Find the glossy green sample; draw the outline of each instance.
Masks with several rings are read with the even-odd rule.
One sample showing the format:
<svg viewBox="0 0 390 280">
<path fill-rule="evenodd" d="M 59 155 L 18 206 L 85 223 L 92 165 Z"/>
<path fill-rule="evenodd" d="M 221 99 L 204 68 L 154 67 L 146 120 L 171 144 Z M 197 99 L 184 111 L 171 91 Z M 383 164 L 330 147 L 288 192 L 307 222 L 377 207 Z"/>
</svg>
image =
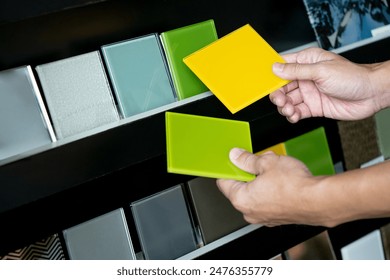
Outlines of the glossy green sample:
<svg viewBox="0 0 390 280">
<path fill-rule="evenodd" d="M 111 80 L 121 113 L 124 117 L 128 117 L 171 103 L 175 101 L 175 95 L 168 70 L 160 41 L 156 33 L 108 45 L 102 47 L 102 51 L 107 67 L 109 76 Z"/>
<path fill-rule="evenodd" d="M 166 131 L 168 172 L 182 174 L 214 178 L 222 178 L 246 181 L 252 180 L 255 176 L 244 171 L 232 164 L 229 158 L 229 152 L 234 146 L 252 152 L 252 147 L 249 123 L 247 122 L 217 118 L 170 112 L 166 112 Z"/>
<path fill-rule="evenodd" d="M 335 173 L 333 163 L 328 145 L 324 128 L 321 127 L 306 133 L 302 135 L 289 140 L 285 142 L 285 147 L 288 155 L 298 159 L 302 161 L 309 169 L 313 175 L 330 175 Z"/>
<path fill-rule="evenodd" d="M 161 38 L 174 84 L 177 95 L 180 100 L 208 91 L 208 89 L 190 69 L 183 63 L 183 58 L 218 39 L 213 19 L 202 22 L 161 33 Z"/>
</svg>

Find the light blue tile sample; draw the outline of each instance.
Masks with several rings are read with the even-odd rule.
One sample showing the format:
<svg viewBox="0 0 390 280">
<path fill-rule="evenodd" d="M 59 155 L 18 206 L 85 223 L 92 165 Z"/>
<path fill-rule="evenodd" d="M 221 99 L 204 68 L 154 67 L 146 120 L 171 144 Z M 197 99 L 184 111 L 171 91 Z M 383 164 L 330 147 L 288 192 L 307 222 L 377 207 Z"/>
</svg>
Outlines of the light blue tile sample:
<svg viewBox="0 0 390 280">
<path fill-rule="evenodd" d="M 157 34 L 153 34 L 136 38 L 108 45 L 102 47 L 102 51 L 117 100 L 121 112 L 124 117 L 128 117 L 143 112 L 171 103 L 175 101 L 175 94 L 173 89 L 164 55 Z"/>
<path fill-rule="evenodd" d="M 104 68 L 100 53 L 97 51 L 92 52 L 40 65 L 36 67 L 41 83 L 56 134 L 58 139 L 66 138 L 119 120 L 119 117 Z"/>
<path fill-rule="evenodd" d="M 132 260 L 136 259 L 129 232 L 124 212 L 122 208 L 110 212 L 70 228 L 63 231 L 64 238 L 70 259 L 77 260 Z"/>
<path fill-rule="evenodd" d="M 17 155 L 35 148 L 48 144 L 55 140 L 54 134 L 49 119 L 30 66 L 23 66 L 16 68 L 5 70 L 0 72 L 0 160 Z"/>
<path fill-rule="evenodd" d="M 184 255 L 196 249 L 196 242 L 192 224 L 188 211 L 181 186 L 179 185 L 152 196 L 133 203 L 131 207 L 133 214 L 142 249 L 145 259 L 165 260 L 175 259 Z"/>
</svg>

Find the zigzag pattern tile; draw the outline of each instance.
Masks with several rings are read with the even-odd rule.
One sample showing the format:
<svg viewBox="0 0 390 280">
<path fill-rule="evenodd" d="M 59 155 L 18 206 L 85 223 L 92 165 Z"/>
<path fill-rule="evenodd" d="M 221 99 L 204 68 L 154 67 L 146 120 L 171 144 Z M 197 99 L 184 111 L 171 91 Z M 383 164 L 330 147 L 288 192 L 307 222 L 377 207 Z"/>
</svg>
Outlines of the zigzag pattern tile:
<svg viewBox="0 0 390 280">
<path fill-rule="evenodd" d="M 0 255 L 0 260 L 65 260 L 64 252 L 58 235 L 58 233 L 47 238 L 25 247 L 17 250 L 6 255 L 2 257 Z"/>
</svg>

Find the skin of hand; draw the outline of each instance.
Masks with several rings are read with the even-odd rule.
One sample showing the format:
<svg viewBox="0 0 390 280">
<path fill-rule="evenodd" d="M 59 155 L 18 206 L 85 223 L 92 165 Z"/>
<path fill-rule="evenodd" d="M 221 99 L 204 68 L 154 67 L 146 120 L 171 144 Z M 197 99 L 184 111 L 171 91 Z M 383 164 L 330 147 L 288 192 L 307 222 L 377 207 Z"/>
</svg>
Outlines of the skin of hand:
<svg viewBox="0 0 390 280">
<path fill-rule="evenodd" d="M 245 219 L 250 223 L 257 223 L 269 226 L 292 224 L 321 225 L 329 228 L 348 221 L 367 218 L 390 217 L 390 160 L 368 168 L 354 170 L 330 176 L 313 176 L 304 164 L 298 160 L 287 156 L 279 156 L 271 152 L 255 155 L 234 147 L 229 154 L 232 163 L 243 170 L 256 175 L 255 179 L 249 182 L 221 179 L 217 179 L 217 184 L 222 193 L 229 199 L 235 208 L 243 213 Z M 289 84 L 270 94 L 270 99 L 277 107 L 279 112 L 293 123 L 305 118 L 314 117 L 325 117 L 343 120 L 356 120 L 365 118 L 390 105 L 390 61 L 367 65 L 353 63 L 338 55 L 318 48 L 310 48 L 297 53 L 283 55 L 287 63 L 283 64 L 276 63 L 273 68 L 274 73 L 283 79 L 292 80 Z"/>
<path fill-rule="evenodd" d="M 273 71 L 277 76 L 292 81 L 282 88 L 270 94 L 270 99 L 278 108 L 279 113 L 285 116 L 292 124 L 307 117 L 326 117 L 341 120 L 356 120 L 365 118 L 389 105 L 388 95 L 383 94 L 386 89 L 379 86 L 388 83 L 383 81 L 389 75 L 382 69 L 389 66 L 383 67 L 383 63 L 371 64 L 356 64 L 334 53 L 318 48 L 310 48 L 299 52 L 284 55 L 285 64 L 277 63 L 273 64 Z"/>
<path fill-rule="evenodd" d="M 377 165 L 362 169 L 358 169 L 330 176 L 313 176 L 302 162 L 289 156 L 279 156 L 270 151 L 260 155 L 255 155 L 237 148 L 233 148 L 230 153 L 230 160 L 238 167 L 246 171 L 257 175 L 255 179 L 249 182 L 245 182 L 223 179 L 218 179 L 217 184 L 222 193 L 230 200 L 233 206 L 243 214 L 245 220 L 251 223 L 269 226 L 292 224 L 299 224 L 332 227 L 342 223 L 359 219 L 386 217 L 390 217 L 390 160 Z"/>
</svg>

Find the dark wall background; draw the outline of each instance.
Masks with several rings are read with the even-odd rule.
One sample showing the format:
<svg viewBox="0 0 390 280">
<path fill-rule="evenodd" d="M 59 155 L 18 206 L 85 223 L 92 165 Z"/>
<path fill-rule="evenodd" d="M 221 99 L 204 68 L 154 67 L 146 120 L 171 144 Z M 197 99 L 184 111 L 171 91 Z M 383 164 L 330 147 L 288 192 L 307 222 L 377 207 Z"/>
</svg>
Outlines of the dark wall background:
<svg viewBox="0 0 390 280">
<path fill-rule="evenodd" d="M 277 51 L 281 51 L 314 41 L 315 37 L 309 22 L 304 5 L 302 0 L 295 0 L 282 2 L 269 0 L 263 1 L 242 0 L 238 1 L 180 0 L 148 0 L 144 1 L 124 0 L 41 0 L 37 1 L 21 0 L 2 0 L 0 4 L 0 70 L 27 64 L 35 65 L 99 49 L 102 45 L 154 32 L 158 33 L 209 19 L 214 19 L 219 37 L 224 35 L 247 23 L 251 24 Z"/>
</svg>

